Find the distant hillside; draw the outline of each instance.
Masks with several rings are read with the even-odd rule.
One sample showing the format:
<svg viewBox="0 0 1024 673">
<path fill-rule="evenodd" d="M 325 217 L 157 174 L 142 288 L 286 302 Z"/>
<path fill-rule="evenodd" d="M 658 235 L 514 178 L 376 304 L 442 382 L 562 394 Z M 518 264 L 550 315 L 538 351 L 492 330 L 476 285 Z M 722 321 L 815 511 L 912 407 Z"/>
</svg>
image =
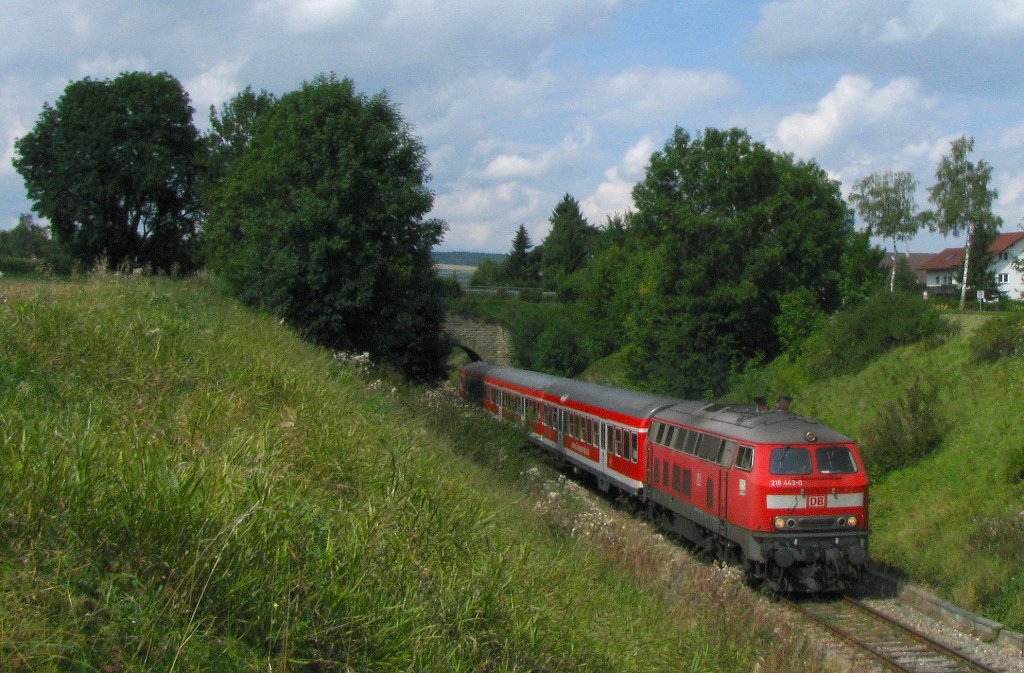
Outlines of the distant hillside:
<svg viewBox="0 0 1024 673">
<path fill-rule="evenodd" d="M 504 258 L 505 254 L 476 252 L 457 251 L 453 252 L 439 252 L 435 251 L 431 253 L 435 264 L 445 264 L 477 267 L 483 260 L 487 259 L 498 261 Z"/>
</svg>

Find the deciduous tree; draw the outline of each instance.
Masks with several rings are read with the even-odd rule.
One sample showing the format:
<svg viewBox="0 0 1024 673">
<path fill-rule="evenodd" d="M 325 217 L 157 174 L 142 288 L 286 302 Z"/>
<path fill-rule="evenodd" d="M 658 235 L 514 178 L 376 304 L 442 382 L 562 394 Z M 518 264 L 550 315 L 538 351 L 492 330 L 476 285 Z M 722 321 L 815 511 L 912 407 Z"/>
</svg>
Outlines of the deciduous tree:
<svg viewBox="0 0 1024 673">
<path fill-rule="evenodd" d="M 730 371 L 754 357 L 776 355 L 781 347 L 774 325 L 782 296 L 800 288 L 808 290 L 818 308 L 828 313 L 841 303 L 840 267 L 854 233 L 852 214 L 841 197 L 838 184 L 813 162 L 796 161 L 789 155 L 776 153 L 753 141 L 745 131 L 708 129 L 694 138 L 678 127 L 662 150 L 653 154 L 644 180 L 634 188 L 635 213 L 632 225 L 654 257 L 648 261 L 652 276 L 639 293 L 628 339 L 628 356 L 635 375 L 658 390 L 693 397 L 723 392 Z"/>
<path fill-rule="evenodd" d="M 293 324 L 314 341 L 336 349 L 369 352 L 375 359 L 394 365 L 412 380 L 435 381 L 444 375 L 449 343 L 442 330 L 444 317 L 442 286 L 431 261 L 430 250 L 443 238 L 444 222 L 424 218 L 432 206 L 424 148 L 385 94 L 368 97 L 355 91 L 352 81 L 322 74 L 276 102 L 257 125 L 246 150 L 229 167 L 225 179 L 214 195 L 207 232 L 211 267 L 225 277 L 245 302 L 265 308 Z"/>
<path fill-rule="evenodd" d="M 46 103 L 33 129 L 15 143 L 14 166 L 23 177 L 35 211 L 50 220 L 54 236 L 79 261 L 90 266 L 103 257 L 112 269 L 124 263 L 152 266 L 169 272 L 173 268 L 188 270 L 195 266 L 195 234 L 200 209 L 195 189 L 203 147 L 193 121 L 189 98 L 177 79 L 166 73 L 128 72 L 110 80 L 83 79 L 69 84 L 53 107 Z"/>
<path fill-rule="evenodd" d="M 898 172 L 886 171 L 882 173 L 873 173 L 856 182 L 850 197 L 850 201 L 866 224 L 870 234 L 892 241 L 893 254 L 890 278 L 890 292 L 895 291 L 897 242 L 909 240 L 917 233 L 923 223 L 919 215 L 914 194 L 918 184 L 910 172 Z"/>
<path fill-rule="evenodd" d="M 947 236 L 966 236 L 961 289 L 960 310 L 965 307 L 968 286 L 977 274 L 972 275 L 971 261 L 984 253 L 1001 226 L 1003 220 L 992 213 L 992 205 L 998 194 L 996 190 L 988 188 L 993 168 L 982 159 L 975 163 L 968 159 L 968 154 L 974 150 L 974 139 L 966 135 L 952 142 L 949 154 L 943 156 L 936 170 L 936 182 L 929 190 L 929 200 L 936 208 L 926 215 L 930 228 Z"/>
</svg>

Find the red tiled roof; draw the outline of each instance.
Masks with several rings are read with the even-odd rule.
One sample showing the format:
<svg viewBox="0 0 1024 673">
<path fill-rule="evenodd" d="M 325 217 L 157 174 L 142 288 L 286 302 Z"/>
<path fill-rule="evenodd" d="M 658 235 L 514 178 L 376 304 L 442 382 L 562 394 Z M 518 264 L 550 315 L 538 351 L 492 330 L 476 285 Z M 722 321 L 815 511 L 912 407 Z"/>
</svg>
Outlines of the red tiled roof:
<svg viewBox="0 0 1024 673">
<path fill-rule="evenodd" d="M 962 268 L 964 257 L 964 247 L 958 248 L 948 248 L 935 255 L 924 263 L 920 268 L 927 271 L 937 271 Z M 1024 231 L 1000 233 L 989 247 L 989 253 L 994 255 L 1004 251 L 1024 238 Z"/>
<path fill-rule="evenodd" d="M 928 271 L 937 271 L 958 268 L 962 266 L 964 257 L 964 248 L 946 248 L 921 265 L 921 269 Z"/>
<path fill-rule="evenodd" d="M 989 248 L 989 253 L 996 254 L 1002 252 L 1024 238 L 1024 231 L 1014 232 L 1002 233 L 998 235 Z"/>
</svg>

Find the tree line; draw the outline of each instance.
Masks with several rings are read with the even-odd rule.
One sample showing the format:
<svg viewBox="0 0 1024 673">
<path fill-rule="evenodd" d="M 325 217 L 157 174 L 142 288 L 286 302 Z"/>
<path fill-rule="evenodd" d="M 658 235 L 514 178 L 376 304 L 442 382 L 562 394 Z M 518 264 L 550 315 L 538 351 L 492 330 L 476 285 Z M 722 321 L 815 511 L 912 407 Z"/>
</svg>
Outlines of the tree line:
<svg viewBox="0 0 1024 673">
<path fill-rule="evenodd" d="M 652 155 L 645 177 L 632 191 L 636 211 L 609 217 L 602 227 L 591 227 L 579 213 L 578 204 L 567 194 L 551 214 L 551 232 L 540 247 L 530 250 L 524 226 L 520 228 L 504 261 L 479 268 L 487 284 L 543 285 L 573 303 L 566 320 L 528 321 L 518 339 L 537 350 L 526 358 L 531 366 L 569 376 L 602 358 L 617 353 L 631 379 L 650 389 L 686 397 L 720 396 L 738 371 L 788 352 L 793 358 L 841 307 L 851 311 L 883 286 L 881 262 L 885 252 L 871 243 L 872 235 L 895 242 L 908 240 L 923 226 L 951 235 L 967 234 L 970 259 L 981 259 L 1001 224 L 990 208 L 997 193 L 988 186 L 992 167 L 967 159 L 974 140 L 958 138 L 937 167 L 935 185 L 928 191 L 933 210 L 921 211 L 914 201 L 916 182 L 909 173 L 879 172 L 857 182 L 847 204 L 838 185 L 814 161 L 797 161 L 790 155 L 772 151 L 740 129 L 708 129 L 694 136 L 678 127 L 662 149 Z M 916 290 L 916 278 L 905 270 L 903 288 Z M 898 290 L 896 262 L 888 281 L 890 292 Z M 553 268 L 544 263 L 550 258 L 573 261 Z M 918 314 L 905 308 L 921 297 L 898 302 L 910 317 Z M 854 228 L 854 207 L 867 227 Z M 980 277 L 985 264 L 976 264 L 970 278 Z M 841 344 L 843 339 L 825 334 L 827 343 Z M 897 305 L 893 300 L 879 300 L 878 306 Z M 839 361 L 830 355 L 820 361 Z"/>
<path fill-rule="evenodd" d="M 23 177 L 36 213 L 49 221 L 52 237 L 80 266 L 142 267 L 173 274 L 208 268 L 224 279 L 243 302 L 277 314 L 313 341 L 340 350 L 365 351 L 414 380 L 435 381 L 444 375 L 449 344 L 443 333 L 443 288 L 429 254 L 442 239 L 447 224 L 427 217 L 433 205 L 425 148 L 384 92 L 371 96 L 357 92 L 352 81 L 323 73 L 281 97 L 249 87 L 209 114 L 210 131 L 197 131 L 188 94 L 168 73 L 130 72 L 109 80 L 85 79 L 69 84 L 54 105 L 45 104 L 33 129 L 15 142 L 14 166 Z M 904 241 L 915 222 L 949 233 L 967 232 L 969 250 L 978 250 L 999 224 L 991 213 L 990 166 L 967 160 L 973 141 L 960 139 L 940 165 L 930 198 L 936 208 L 922 215 L 906 197 L 914 182 L 889 173 L 859 182 L 851 199 L 869 227 L 859 232 L 838 185 L 815 163 L 772 151 L 740 129 L 708 129 L 693 135 L 677 127 L 662 149 L 652 154 L 644 177 L 633 189 L 636 211 L 614 215 L 599 228 L 588 223 L 569 193 L 552 210 L 550 234 L 534 248 L 523 225 L 502 263 L 481 264 L 476 282 L 553 288 L 579 312 L 566 329 L 548 325 L 542 339 L 566 361 L 589 361 L 620 351 L 633 377 L 647 387 L 689 397 L 722 392 L 730 371 L 785 351 L 809 331 L 812 318 L 864 300 L 878 283 L 881 251 L 870 244 L 870 235 Z M 567 345 L 568 331 L 586 330 L 577 343 Z"/>
<path fill-rule="evenodd" d="M 249 87 L 210 114 L 211 130 L 203 135 L 195 128 L 189 96 L 173 75 L 130 71 L 110 80 L 83 79 L 69 84 L 54 105 L 45 104 L 32 130 L 15 142 L 14 168 L 23 176 L 35 212 L 49 221 L 53 239 L 82 267 L 145 268 L 177 275 L 207 267 L 226 281 L 243 302 L 277 314 L 313 341 L 338 350 L 366 352 L 416 381 L 435 381 L 444 375 L 449 345 L 442 330 L 444 315 L 440 282 L 429 255 L 445 231 L 445 223 L 425 217 L 432 207 L 425 149 L 385 94 L 369 96 L 357 92 L 351 80 L 324 73 L 281 97 Z"/>
</svg>

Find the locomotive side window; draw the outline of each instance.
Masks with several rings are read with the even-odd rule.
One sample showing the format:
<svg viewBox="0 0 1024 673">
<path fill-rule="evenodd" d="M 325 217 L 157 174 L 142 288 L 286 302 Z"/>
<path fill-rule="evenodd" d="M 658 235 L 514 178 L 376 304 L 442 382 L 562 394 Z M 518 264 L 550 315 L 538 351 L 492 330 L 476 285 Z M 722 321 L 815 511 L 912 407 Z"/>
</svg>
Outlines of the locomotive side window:
<svg viewBox="0 0 1024 673">
<path fill-rule="evenodd" d="M 670 426 L 664 440 L 664 446 L 671 448 L 673 442 L 673 438 L 677 429 L 676 426 Z"/>
<path fill-rule="evenodd" d="M 695 431 L 689 431 L 687 435 L 686 445 L 685 443 L 684 451 L 689 454 L 694 454 L 700 437 L 700 433 Z"/>
<path fill-rule="evenodd" d="M 672 449 L 682 452 L 684 449 L 685 442 L 687 438 L 692 431 L 687 430 L 681 427 L 674 438 Z"/>
<path fill-rule="evenodd" d="M 753 465 L 754 451 L 753 447 L 747 446 L 741 446 L 736 461 L 736 468 L 747 471 L 751 471 Z"/>
<path fill-rule="evenodd" d="M 704 435 L 701 440 L 698 450 L 698 455 L 701 459 L 717 462 L 719 452 L 724 441 L 722 439 L 708 435 Z"/>
<path fill-rule="evenodd" d="M 816 458 L 819 471 L 824 474 L 851 474 L 857 472 L 857 468 L 852 455 L 848 448 L 839 446 L 819 447 L 816 452 Z"/>
<path fill-rule="evenodd" d="M 662 444 L 662 436 L 665 430 L 665 423 L 657 422 L 652 425 L 652 435 L 656 443 Z"/>
<path fill-rule="evenodd" d="M 806 475 L 812 472 L 810 452 L 807 448 L 787 447 L 773 448 L 770 459 L 770 473 L 777 475 Z"/>
</svg>

